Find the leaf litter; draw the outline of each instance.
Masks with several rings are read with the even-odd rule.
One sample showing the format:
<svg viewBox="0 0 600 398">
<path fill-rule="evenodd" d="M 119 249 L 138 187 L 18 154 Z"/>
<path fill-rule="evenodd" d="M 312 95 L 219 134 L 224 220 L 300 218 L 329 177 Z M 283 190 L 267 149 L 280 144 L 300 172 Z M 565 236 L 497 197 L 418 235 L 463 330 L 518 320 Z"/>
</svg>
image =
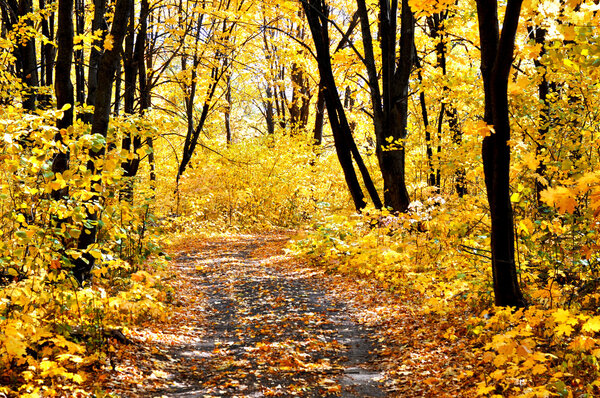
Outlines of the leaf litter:
<svg viewBox="0 0 600 398">
<path fill-rule="evenodd" d="M 168 322 L 147 324 L 128 330 L 128 336 L 134 343 L 130 345 L 118 345 L 112 361 L 113 368 L 106 367 L 96 380 L 100 389 L 125 397 L 372 397 L 465 396 L 462 392 L 473 388 L 475 380 L 472 364 L 481 360 L 470 354 L 465 330 L 460 321 L 424 315 L 411 305 L 409 298 L 394 295 L 372 280 L 330 273 L 283 252 L 290 235 L 265 235 L 240 235 L 185 242 L 172 247 L 174 297 Z"/>
</svg>

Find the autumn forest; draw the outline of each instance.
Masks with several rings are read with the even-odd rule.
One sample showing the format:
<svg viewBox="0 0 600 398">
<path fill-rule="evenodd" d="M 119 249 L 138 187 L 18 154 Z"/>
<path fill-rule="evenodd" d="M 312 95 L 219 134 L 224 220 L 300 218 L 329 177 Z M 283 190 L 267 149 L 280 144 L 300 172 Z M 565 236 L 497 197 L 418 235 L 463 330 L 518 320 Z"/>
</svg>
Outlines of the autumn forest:
<svg viewBox="0 0 600 398">
<path fill-rule="evenodd" d="M 600 3 L 591 0 L 0 0 L 0 397 L 241 397 L 245 396 L 320 397 L 591 397 L 600 396 L 600 38 Z"/>
</svg>

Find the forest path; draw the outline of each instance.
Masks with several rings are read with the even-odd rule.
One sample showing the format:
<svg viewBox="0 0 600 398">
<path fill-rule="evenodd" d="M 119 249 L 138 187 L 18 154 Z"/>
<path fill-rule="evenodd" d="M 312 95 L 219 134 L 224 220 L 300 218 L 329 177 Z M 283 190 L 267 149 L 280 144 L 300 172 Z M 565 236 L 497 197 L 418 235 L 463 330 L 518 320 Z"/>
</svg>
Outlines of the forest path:
<svg viewBox="0 0 600 398">
<path fill-rule="evenodd" d="M 346 299 L 334 294 L 336 281 L 320 270 L 309 267 L 284 254 L 283 247 L 290 237 L 282 235 L 240 235 L 232 237 L 215 238 L 177 249 L 173 263 L 175 270 L 175 304 L 169 325 L 132 331 L 136 344 L 117 354 L 116 369 L 104 384 L 112 391 L 126 397 L 261 397 L 265 396 L 302 397 L 386 397 L 381 381 L 383 375 L 377 369 L 373 347 L 374 332 L 354 321 L 352 309 L 345 304 Z"/>
</svg>

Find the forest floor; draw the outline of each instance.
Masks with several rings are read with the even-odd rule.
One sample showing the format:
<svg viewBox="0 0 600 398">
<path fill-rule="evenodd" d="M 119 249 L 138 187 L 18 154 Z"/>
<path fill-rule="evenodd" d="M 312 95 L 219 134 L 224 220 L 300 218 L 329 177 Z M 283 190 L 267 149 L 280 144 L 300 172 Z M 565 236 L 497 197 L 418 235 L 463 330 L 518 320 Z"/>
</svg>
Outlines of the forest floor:
<svg viewBox="0 0 600 398">
<path fill-rule="evenodd" d="M 465 396 L 474 383 L 471 365 L 477 359 L 469 353 L 466 338 L 461 338 L 460 321 L 420 315 L 408 298 L 393 295 L 368 280 L 333 274 L 285 254 L 283 249 L 290 237 L 286 235 L 241 235 L 186 242 L 172 249 L 174 298 L 168 323 L 153 323 L 127 331 L 132 343 L 119 345 L 112 359 L 112 369 L 108 368 L 95 379 L 99 388 L 123 397 L 257 397 L 272 396 L 293 397 L 376 397 Z"/>
</svg>

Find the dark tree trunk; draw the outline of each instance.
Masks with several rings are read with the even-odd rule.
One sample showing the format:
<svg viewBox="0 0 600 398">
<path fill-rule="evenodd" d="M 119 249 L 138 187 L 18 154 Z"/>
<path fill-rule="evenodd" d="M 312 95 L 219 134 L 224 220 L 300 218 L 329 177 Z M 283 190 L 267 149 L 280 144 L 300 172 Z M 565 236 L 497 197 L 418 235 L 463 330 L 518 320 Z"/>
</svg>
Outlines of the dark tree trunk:
<svg viewBox="0 0 600 398">
<path fill-rule="evenodd" d="M 55 50 L 52 42 L 54 39 L 54 13 L 51 13 L 48 17 L 43 19 L 41 23 L 42 34 L 47 38 L 48 42 L 42 45 L 40 55 L 41 53 L 40 76 L 40 86 L 53 86 L 53 76 L 54 66 Z M 50 105 L 52 94 L 46 93 L 38 95 L 38 101 L 41 108 L 48 108 Z M 46 7 L 45 0 L 40 0 L 39 3 L 40 9 L 44 9 Z"/>
<path fill-rule="evenodd" d="M 25 85 L 23 92 L 23 109 L 32 111 L 36 109 L 37 93 L 39 82 L 37 65 L 36 48 L 35 40 L 30 38 L 24 42 L 20 40 L 17 49 L 17 64 L 21 65 L 20 71 L 21 79 Z M 20 0 L 18 6 L 18 16 L 24 16 L 31 12 L 33 7 L 32 0 Z M 32 24 L 31 19 L 26 23 Z"/>
<path fill-rule="evenodd" d="M 212 74 L 213 81 L 209 87 L 203 106 L 199 121 L 196 127 L 190 131 L 188 131 L 184 145 L 181 162 L 180 162 L 176 179 L 177 183 L 190 162 L 198 142 L 199 137 L 206 122 L 211 106 L 212 100 L 214 97 L 218 83 L 223 74 L 221 68 L 213 68 Z"/>
<path fill-rule="evenodd" d="M 419 95 L 419 99 L 425 134 L 426 153 L 427 163 L 427 182 L 428 186 L 436 186 L 436 170 L 434 166 L 433 153 L 432 140 L 429 119 L 424 88 L 421 88 Z M 420 84 L 422 87 L 423 80 L 421 65 L 418 56 L 415 56 L 415 60 L 418 78 Z"/>
<path fill-rule="evenodd" d="M 346 118 L 343 106 L 337 90 L 330 59 L 328 27 L 327 8 L 323 0 L 303 1 L 304 11 L 311 30 L 317 53 L 317 59 L 324 97 L 334 138 L 337 156 L 344 173 L 345 179 L 357 210 L 364 208 L 366 204 L 365 198 L 353 166 L 353 156 L 360 170 L 366 187 L 376 207 L 380 209 L 381 203 L 373 183 L 361 158 L 353 138 L 350 127 Z"/>
<path fill-rule="evenodd" d="M 449 124 L 449 128 L 452 135 L 452 139 L 453 143 L 457 148 L 461 146 L 462 142 L 462 132 L 461 128 L 459 124 L 458 113 L 455 107 L 449 107 L 449 119 L 448 117 Z M 457 194 L 461 198 L 468 193 L 467 186 L 466 173 L 465 168 L 459 166 L 455 172 L 455 187 Z"/>
<path fill-rule="evenodd" d="M 305 130 L 308 119 L 310 96 L 309 81 L 303 69 L 298 64 L 294 63 L 291 68 L 292 94 L 291 106 L 289 110 L 290 117 L 290 121 L 292 132 L 297 131 L 299 132 Z"/>
<path fill-rule="evenodd" d="M 304 131 L 308 121 L 310 102 L 310 90 L 308 77 L 302 66 L 294 62 L 291 67 L 291 71 L 290 76 L 292 84 L 292 94 L 291 105 L 289 109 L 291 129 L 292 133 Z M 296 38 L 300 40 L 305 40 L 305 31 L 300 23 L 296 29 Z M 305 57 L 305 50 L 301 49 L 297 55 L 300 58 Z M 301 16 L 303 12 L 299 11 L 298 15 Z"/>
<path fill-rule="evenodd" d="M 550 114 L 550 102 L 548 98 L 550 91 L 550 85 L 547 77 L 546 68 L 541 62 L 541 57 L 546 53 L 546 30 L 540 27 L 536 27 L 533 32 L 535 43 L 541 45 L 541 51 L 538 59 L 534 61 L 536 68 L 543 70 L 542 75 L 542 79 L 538 86 L 538 93 L 539 99 L 542 104 L 542 109 L 539 116 L 538 127 L 538 135 L 536 145 L 536 157 L 539 162 L 536 168 L 536 177 L 535 186 L 537 205 L 540 210 L 546 205 L 541 201 L 541 192 L 547 189 L 548 185 L 546 179 L 546 167 L 543 158 L 546 154 L 547 149 L 544 143 L 546 137 L 549 129 L 551 119 Z"/>
<path fill-rule="evenodd" d="M 125 91 L 124 112 L 128 114 L 134 114 L 134 107 L 136 87 L 136 78 L 139 74 L 140 98 L 140 114 L 143 114 L 145 110 L 149 107 L 147 96 L 150 94 L 146 92 L 145 60 L 144 57 L 146 44 L 147 28 L 147 19 L 149 12 L 149 7 L 148 0 L 142 0 L 140 9 L 139 26 L 139 30 L 134 46 L 133 37 L 135 32 L 134 27 L 134 14 L 133 3 L 130 12 L 130 24 L 128 28 L 128 35 L 125 40 L 124 61 L 125 69 Z M 140 158 L 137 152 L 142 146 L 142 140 L 139 134 L 136 134 L 131 131 L 127 131 L 122 141 L 122 148 L 130 153 L 134 157 L 124 162 L 122 166 L 126 180 L 126 185 L 122 193 L 125 200 L 131 203 L 133 202 L 133 183 L 132 178 L 136 176 L 140 165 Z"/>
<path fill-rule="evenodd" d="M 414 36 L 414 26 L 415 22 L 407 0 L 402 0 L 402 5 L 400 47 L 400 58 L 396 61 L 395 43 L 396 23 L 386 19 L 382 12 L 382 23 L 390 29 L 382 32 L 382 50 L 384 54 L 383 81 L 383 129 L 378 147 L 378 151 L 384 182 L 384 203 L 396 211 L 403 212 L 407 210 L 410 201 L 406 187 L 405 170 L 405 141 L 407 132 L 408 112 L 408 99 L 409 79 L 413 64 Z M 388 144 L 387 139 L 392 138 L 393 143 L 392 148 L 384 149 Z M 385 12 L 395 18 L 396 13 L 390 9 Z M 379 3 L 382 7 L 389 2 L 384 0 Z"/>
<path fill-rule="evenodd" d="M 271 83 L 267 82 L 265 94 L 266 94 L 266 98 L 263 102 L 265 109 L 265 120 L 267 127 L 267 134 L 272 135 L 275 133 L 275 129 L 274 106 L 273 107 L 274 101 Z"/>
<path fill-rule="evenodd" d="M 226 135 L 226 142 L 229 146 L 232 142 L 232 137 L 231 120 L 230 120 L 232 104 L 231 85 L 231 74 L 228 73 L 226 80 L 226 90 L 225 94 L 226 106 L 224 114 Z"/>
<path fill-rule="evenodd" d="M 117 61 L 115 76 L 115 98 L 113 106 L 113 114 L 118 117 L 120 113 L 121 103 L 121 88 L 123 79 L 122 78 L 122 65 L 121 60 Z M 98 96 L 96 94 L 96 99 Z M 98 78 L 99 85 L 100 83 Z"/>
<path fill-rule="evenodd" d="M 153 87 L 152 80 L 147 70 L 153 70 L 153 60 L 152 56 L 155 45 L 155 37 L 147 32 L 146 41 L 151 40 L 146 46 L 145 63 L 141 61 L 143 65 L 140 65 L 140 87 L 141 107 L 143 112 L 152 107 L 152 100 L 151 91 Z M 147 140 L 149 151 L 148 157 L 150 186 L 154 194 L 156 190 L 156 182 L 155 161 L 153 137 L 149 136 Z M 149 12 L 148 18 L 152 23 L 153 19 L 153 14 Z M 152 36 L 152 40 L 148 39 Z"/>
<path fill-rule="evenodd" d="M 100 38 L 93 42 L 93 45 L 90 51 L 88 70 L 88 93 L 86 103 L 89 106 L 95 106 L 96 90 L 98 86 L 98 67 L 102 53 L 97 47 L 102 48 L 104 38 L 107 28 L 104 16 L 106 9 L 106 0 L 94 0 L 94 15 L 92 23 L 92 31 L 99 31 L 103 32 Z M 93 116 L 93 113 L 83 113 L 81 119 L 87 124 L 91 124 Z"/>
<path fill-rule="evenodd" d="M 313 132 L 313 141 L 315 145 L 321 145 L 322 141 L 324 121 L 325 107 L 324 87 L 321 81 L 320 83 L 319 81 L 317 101 L 316 106 L 315 122 Z"/>
<path fill-rule="evenodd" d="M 79 104 L 83 104 L 85 100 L 85 87 L 84 64 L 84 53 L 82 47 L 74 51 L 75 71 L 75 80 L 76 102 Z M 84 32 L 85 15 L 84 2 L 83 0 L 75 0 L 75 19 L 76 25 L 75 27 L 77 35 L 82 35 Z"/>
<path fill-rule="evenodd" d="M 437 145 L 438 160 L 441 153 L 441 148 L 443 124 L 444 117 L 447 118 L 453 144 L 458 147 L 462 141 L 462 132 L 459 124 L 457 111 L 447 98 L 450 88 L 444 84 L 443 91 L 444 97 L 441 102 L 440 112 L 438 119 L 437 131 L 438 147 Z M 446 62 L 446 55 L 445 30 L 444 23 L 448 16 L 448 10 L 435 14 L 427 18 L 427 24 L 429 27 L 430 37 L 437 41 L 436 48 L 436 53 L 437 67 L 441 69 L 443 77 L 447 75 Z M 455 181 L 456 191 L 459 197 L 465 196 L 466 192 L 465 168 L 458 166 L 455 172 Z M 434 175 L 430 175 L 430 182 L 439 189 L 441 186 L 441 172 L 439 164 Z"/>
<path fill-rule="evenodd" d="M 131 1 L 129 13 L 129 19 L 127 27 L 127 33 L 124 42 L 123 63 L 123 70 L 124 80 L 123 84 L 124 88 L 123 99 L 123 110 L 126 115 L 130 115 L 134 113 L 134 106 L 136 86 L 137 77 L 136 62 L 134 55 L 135 31 L 135 20 L 134 3 Z M 129 138 L 129 146 L 131 142 L 131 138 Z M 126 149 L 130 149 L 128 145 Z"/>
<path fill-rule="evenodd" d="M 140 100 L 140 114 L 144 114 L 147 110 L 151 108 L 151 84 L 149 84 L 147 73 L 147 64 L 152 67 L 151 59 L 152 55 L 149 53 L 148 46 L 148 21 L 150 14 L 149 0 L 141 0 L 141 11 L 139 41 L 140 39 L 139 48 L 136 47 L 136 54 L 138 65 Z"/>
<path fill-rule="evenodd" d="M 200 58 L 197 53 L 194 53 L 192 75 L 192 87 L 190 97 L 189 95 L 187 105 L 188 129 L 180 162 L 176 179 L 177 185 L 192 158 L 200 136 L 206 122 L 218 85 L 220 81 L 226 73 L 227 57 L 221 50 L 216 50 L 215 59 L 221 60 L 221 64 L 211 69 L 211 82 L 208 88 L 198 123 L 194 129 L 193 106 L 193 99 L 195 95 L 196 87 L 195 82 L 195 72 L 200 61 Z M 235 23 L 228 27 L 224 21 L 223 26 L 223 33 L 230 35 Z M 197 35 L 199 35 L 202 27 L 203 20 L 201 15 L 197 24 Z M 185 59 L 182 59 L 182 64 L 185 65 Z M 197 36 L 198 41 L 200 36 Z"/>
<path fill-rule="evenodd" d="M 397 212 L 407 211 L 410 200 L 406 186 L 405 171 L 405 141 L 407 132 L 408 112 L 408 97 L 409 79 L 414 59 L 414 28 L 415 22 L 407 0 L 402 0 L 399 59 L 396 59 L 396 37 L 398 4 L 395 0 L 391 2 L 380 0 L 379 33 L 381 41 L 382 65 L 381 71 L 382 92 L 379 87 L 379 77 L 376 66 L 367 8 L 364 0 L 357 0 L 358 12 L 360 17 L 363 36 L 363 44 L 373 110 L 373 119 L 376 138 L 376 151 L 384 183 L 384 204 Z"/>
<path fill-rule="evenodd" d="M 121 57 L 123 40 L 126 32 L 127 23 L 131 0 L 117 0 L 115 7 L 115 14 L 111 30 L 111 34 L 113 38 L 113 49 L 105 50 L 100 60 L 98 72 L 98 86 L 96 92 L 96 98 L 91 131 L 92 135 L 98 134 L 106 139 L 110 115 L 112 89 L 116 71 Z M 78 241 L 78 249 L 85 250 L 95 243 L 98 230 L 98 211 L 87 213 L 87 226 L 83 228 Z M 74 261 L 74 275 L 81 284 L 87 278 L 94 264 L 95 258 L 90 254 L 84 252 L 80 258 Z M 87 167 L 92 173 L 96 174 L 95 160 L 99 159 L 105 152 L 105 147 L 96 150 L 90 149 L 90 160 Z M 91 200 L 98 200 L 98 196 L 96 195 Z"/>
<path fill-rule="evenodd" d="M 55 90 L 57 102 L 57 109 L 61 109 L 66 105 L 68 109 L 63 110 L 63 116 L 57 119 L 57 127 L 59 130 L 55 137 L 59 150 L 52 162 L 52 170 L 54 174 L 63 173 L 69 168 L 69 154 L 68 147 L 62 145 L 63 139 L 63 134 L 67 134 L 67 130 L 73 123 L 73 110 L 74 104 L 73 87 L 70 76 L 73 57 L 73 22 L 72 18 L 73 6 L 73 0 L 59 0 L 58 9 L 58 16 L 57 39 L 58 45 L 56 63 L 56 75 Z M 68 188 L 53 190 L 52 195 L 53 199 L 58 200 L 64 197 L 68 196 Z"/>
<path fill-rule="evenodd" d="M 288 102 L 286 96 L 285 89 L 280 88 L 279 84 L 275 85 L 274 86 L 275 100 L 278 119 L 281 129 L 285 130 L 287 125 L 286 111 L 288 111 Z M 281 66 L 277 79 L 279 81 L 284 81 L 285 77 L 285 68 Z"/>
<path fill-rule="evenodd" d="M 519 286 L 515 260 L 513 215 L 510 199 L 509 181 L 510 161 L 510 148 L 508 144 L 510 137 L 510 129 L 507 90 L 509 74 L 512 63 L 515 37 L 518 24 L 522 0 L 508 0 L 502 31 L 500 35 L 496 0 L 477 0 L 481 54 L 481 68 L 485 97 L 485 110 L 484 121 L 496 131 L 483 139 L 482 152 L 486 187 L 491 216 L 491 246 L 493 281 L 496 305 L 501 306 L 524 307 L 526 303 Z"/>
</svg>

